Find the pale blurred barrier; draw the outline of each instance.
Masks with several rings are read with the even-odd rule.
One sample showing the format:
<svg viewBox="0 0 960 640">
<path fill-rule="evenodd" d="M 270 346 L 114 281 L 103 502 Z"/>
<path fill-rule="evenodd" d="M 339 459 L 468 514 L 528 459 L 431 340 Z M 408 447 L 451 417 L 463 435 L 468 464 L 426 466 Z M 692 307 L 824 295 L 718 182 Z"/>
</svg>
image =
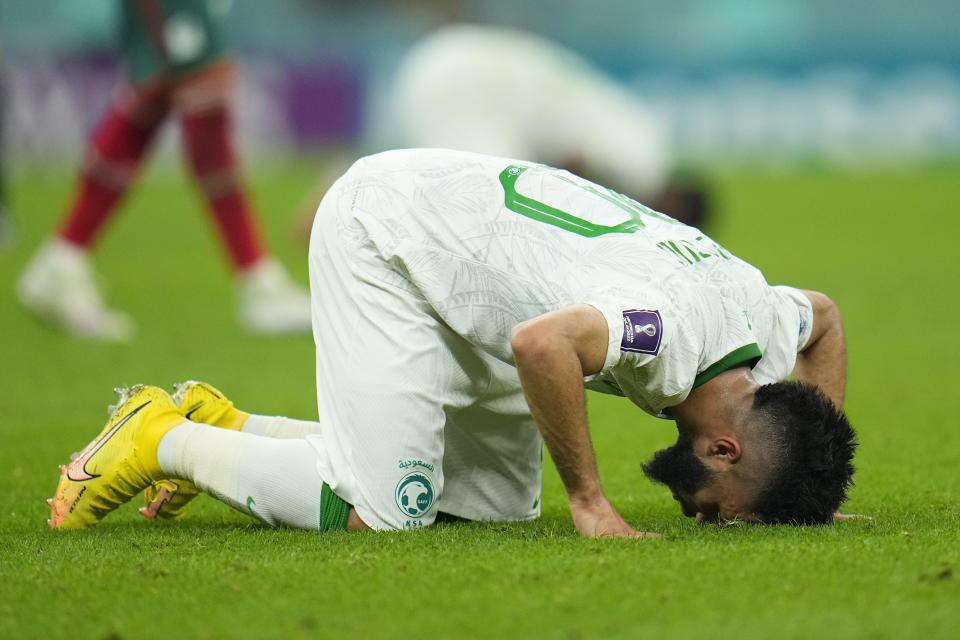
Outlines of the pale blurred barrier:
<svg viewBox="0 0 960 640">
<path fill-rule="evenodd" d="M 376 145 L 365 135 L 365 116 L 383 95 L 394 65 L 408 46 L 457 10 L 461 19 L 506 23 L 538 32 L 574 48 L 636 92 L 638 97 L 665 113 L 679 157 L 696 161 L 793 159 L 802 158 L 847 163 L 911 161 L 960 156 L 960 40 L 956 33 L 956 0 L 844 0 L 692 0 L 668 3 L 649 0 L 396 0 L 357 3 L 346 0 L 271 0 L 269 12 L 258 0 L 210 0 L 224 17 L 226 30 L 243 64 L 237 102 L 240 138 L 247 160 L 338 144 L 365 143 L 365 151 Z M 112 16 L 117 0 L 0 0 L 0 42 L 6 51 L 8 111 L 3 121 L 13 165 L 74 161 L 82 151 L 82 143 L 120 77 L 112 49 Z M 172 130 L 168 127 L 160 154 L 170 156 Z"/>
<path fill-rule="evenodd" d="M 705 82 L 659 77 L 637 78 L 634 84 L 638 95 L 656 106 L 670 122 L 678 153 L 695 158 L 730 157 L 736 159 L 805 158 L 848 163 L 867 163 L 922 160 L 960 155 L 960 75 L 938 67 L 914 67 L 886 74 L 848 66 L 815 68 L 789 75 L 765 71 L 719 73 Z"/>
<path fill-rule="evenodd" d="M 913 161 L 960 155 L 960 75 L 944 68 L 918 67 L 883 73 L 849 66 L 813 68 L 790 75 L 768 71 L 727 71 L 705 78 L 687 78 L 682 75 L 645 74 L 626 81 L 638 96 L 667 117 L 678 156 L 692 161 L 725 158 L 736 161 L 798 158 L 850 163 Z M 362 134 L 367 80 L 361 69 L 339 61 L 284 63 L 248 57 L 242 66 L 236 101 L 241 144 L 246 156 L 254 158 L 310 150 L 328 143 L 350 144 Z M 8 90 L 7 149 L 18 165 L 76 160 L 82 151 L 83 142 L 118 83 L 119 73 L 111 57 L 90 56 L 12 61 L 7 70 Z M 161 143 L 161 155 L 169 155 L 175 133 L 169 126 Z"/>
</svg>

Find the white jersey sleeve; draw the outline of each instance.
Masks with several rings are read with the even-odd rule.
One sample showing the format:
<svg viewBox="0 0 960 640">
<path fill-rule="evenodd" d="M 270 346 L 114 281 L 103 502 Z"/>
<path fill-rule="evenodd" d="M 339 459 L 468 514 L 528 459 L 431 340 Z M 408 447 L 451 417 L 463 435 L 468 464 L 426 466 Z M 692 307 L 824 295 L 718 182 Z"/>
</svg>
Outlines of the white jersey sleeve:
<svg viewBox="0 0 960 640">
<path fill-rule="evenodd" d="M 813 326 L 813 309 L 809 299 L 799 290 L 786 286 L 769 287 L 767 318 L 764 322 L 758 323 L 756 330 L 762 346 L 763 356 L 753 371 L 755 378 L 762 384 L 784 380 L 790 376 L 796 363 L 797 353 L 805 347 L 811 335 Z"/>
<path fill-rule="evenodd" d="M 791 375 L 798 353 L 806 345 L 812 330 L 812 305 L 803 293 L 791 287 L 761 285 L 748 310 L 743 308 L 742 297 L 727 296 L 722 289 L 702 287 L 675 297 L 652 293 L 639 305 L 627 305 L 614 301 L 590 303 L 603 313 L 608 325 L 608 350 L 603 369 L 598 374 L 585 378 L 586 387 L 593 390 L 627 396 L 637 405 L 655 415 L 663 416 L 664 409 L 682 402 L 692 389 L 733 367 L 747 365 L 752 367 L 754 376 L 760 385 L 785 380 Z"/>
<path fill-rule="evenodd" d="M 633 296 L 627 305 L 618 300 L 593 300 L 588 302 L 603 314 L 608 327 L 608 341 L 607 354 L 601 371 L 584 379 L 586 388 L 605 393 L 626 396 L 646 411 L 655 414 L 685 398 L 696 374 L 700 350 L 689 339 L 692 334 L 682 314 L 678 314 L 665 296 L 654 290 L 649 290 L 641 297 Z"/>
<path fill-rule="evenodd" d="M 640 304 L 610 302 L 593 304 L 603 311 L 611 335 L 604 371 L 585 380 L 587 388 L 626 395 L 636 404 L 653 415 L 662 416 L 664 409 L 682 402 L 692 389 L 728 369 L 745 364 L 753 366 L 760 358 L 761 351 L 748 319 L 737 299 L 714 287 L 691 287 L 686 290 L 673 290 L 668 293 L 651 291 Z"/>
</svg>

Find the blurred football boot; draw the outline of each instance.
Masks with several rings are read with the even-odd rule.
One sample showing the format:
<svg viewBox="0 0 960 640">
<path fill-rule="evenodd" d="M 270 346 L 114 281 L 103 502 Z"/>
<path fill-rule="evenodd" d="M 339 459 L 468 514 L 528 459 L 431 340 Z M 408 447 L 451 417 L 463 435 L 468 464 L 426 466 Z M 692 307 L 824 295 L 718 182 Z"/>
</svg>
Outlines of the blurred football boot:
<svg viewBox="0 0 960 640">
<path fill-rule="evenodd" d="M 125 342 L 130 340 L 134 333 L 134 324 L 131 318 L 124 313 L 107 307 L 98 288 L 87 252 L 59 238 L 54 238 L 43 245 L 28 263 L 18 280 L 16 289 L 19 300 L 28 309 L 71 334 L 79 337 L 114 342 Z"/>
<path fill-rule="evenodd" d="M 242 272 L 237 278 L 238 314 L 239 324 L 248 332 L 258 334 L 289 334 L 308 333 L 311 329 L 311 304 L 309 290 L 295 283 L 281 264 L 272 258 L 262 258 L 251 267 Z"/>
</svg>

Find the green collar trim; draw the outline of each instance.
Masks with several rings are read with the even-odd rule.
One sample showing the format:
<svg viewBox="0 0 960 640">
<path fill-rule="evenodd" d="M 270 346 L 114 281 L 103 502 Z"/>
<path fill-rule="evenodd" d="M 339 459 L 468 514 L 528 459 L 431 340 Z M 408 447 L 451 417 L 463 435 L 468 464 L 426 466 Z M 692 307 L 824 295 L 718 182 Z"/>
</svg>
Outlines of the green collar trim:
<svg viewBox="0 0 960 640">
<path fill-rule="evenodd" d="M 323 483 L 321 493 L 321 503 L 319 529 L 321 532 L 325 531 L 346 530 L 350 505 L 334 493 L 329 487 L 327 483 Z"/>
<path fill-rule="evenodd" d="M 751 369 L 762 356 L 759 346 L 755 342 L 741 347 L 728 354 L 696 376 L 693 384 L 693 388 L 698 387 L 722 373 L 735 367 L 750 363 Z"/>
</svg>

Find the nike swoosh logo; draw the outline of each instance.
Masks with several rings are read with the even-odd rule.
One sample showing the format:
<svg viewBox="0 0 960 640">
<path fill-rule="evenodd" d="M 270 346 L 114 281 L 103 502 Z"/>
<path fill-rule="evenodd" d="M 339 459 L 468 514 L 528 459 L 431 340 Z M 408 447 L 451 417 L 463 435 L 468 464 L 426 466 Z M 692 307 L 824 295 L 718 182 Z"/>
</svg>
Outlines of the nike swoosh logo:
<svg viewBox="0 0 960 640">
<path fill-rule="evenodd" d="M 94 475 L 88 472 L 85 467 L 90 458 L 102 448 L 125 423 L 152 401 L 148 401 L 135 409 L 115 425 L 101 438 L 84 449 L 78 457 L 71 461 L 66 473 L 68 480 L 79 482 L 97 478 L 100 474 Z"/>
<path fill-rule="evenodd" d="M 247 500 L 246 501 L 246 507 L 251 514 L 253 514 L 253 511 L 252 506 L 256 505 L 255 501 L 252 496 L 248 496 Z"/>
<path fill-rule="evenodd" d="M 188 421 L 194 413 L 202 407 L 205 403 L 204 401 L 200 401 L 189 410 L 184 416 Z"/>
</svg>

